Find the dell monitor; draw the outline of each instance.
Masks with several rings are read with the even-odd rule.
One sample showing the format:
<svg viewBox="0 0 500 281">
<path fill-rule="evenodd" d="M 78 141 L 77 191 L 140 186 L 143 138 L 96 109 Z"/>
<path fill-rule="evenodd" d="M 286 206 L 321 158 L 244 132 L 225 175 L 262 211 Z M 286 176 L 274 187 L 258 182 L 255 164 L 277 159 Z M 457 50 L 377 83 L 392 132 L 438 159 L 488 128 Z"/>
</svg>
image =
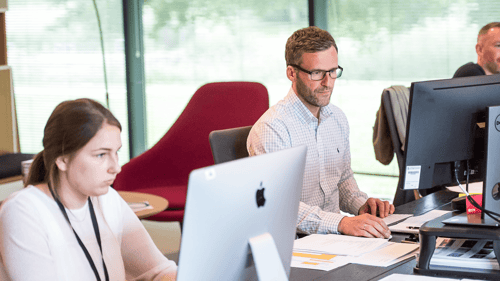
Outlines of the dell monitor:
<svg viewBox="0 0 500 281">
<path fill-rule="evenodd" d="M 500 75 L 490 75 L 441 80 L 414 82 L 411 86 L 407 124 L 404 161 L 405 169 L 403 176 L 403 189 L 427 189 L 437 186 L 449 186 L 465 182 L 468 174 L 470 182 L 483 181 L 483 190 L 491 190 L 491 184 L 486 182 L 488 178 L 497 182 L 493 175 L 493 170 L 498 168 L 497 157 L 487 157 L 487 155 L 495 156 L 495 150 L 499 152 L 500 143 L 490 140 L 496 137 L 491 130 L 500 133 L 495 127 L 495 106 L 500 106 Z M 483 192 L 483 200 L 484 204 L 500 205 L 488 192 Z M 488 120 L 488 116 L 493 117 L 493 121 Z M 468 162 L 470 169 L 466 169 Z"/>
<path fill-rule="evenodd" d="M 307 147 L 301 146 L 271 153 L 232 161 L 195 170 L 190 173 L 181 241 L 177 280 L 286 280 L 289 276 L 293 245 L 295 237 L 299 203 L 301 195 Z"/>
</svg>

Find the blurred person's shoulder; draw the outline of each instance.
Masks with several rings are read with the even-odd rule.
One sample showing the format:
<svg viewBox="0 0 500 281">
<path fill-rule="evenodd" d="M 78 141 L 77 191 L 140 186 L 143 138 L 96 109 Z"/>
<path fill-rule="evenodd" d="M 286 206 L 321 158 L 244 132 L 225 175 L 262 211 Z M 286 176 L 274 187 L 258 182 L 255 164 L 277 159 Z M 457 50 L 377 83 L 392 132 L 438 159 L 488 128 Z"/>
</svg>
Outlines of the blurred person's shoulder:
<svg viewBox="0 0 500 281">
<path fill-rule="evenodd" d="M 486 74 L 483 68 L 479 65 L 475 63 L 471 62 L 469 62 L 459 67 L 453 76 L 453 78 L 476 76 L 486 75 Z"/>
</svg>

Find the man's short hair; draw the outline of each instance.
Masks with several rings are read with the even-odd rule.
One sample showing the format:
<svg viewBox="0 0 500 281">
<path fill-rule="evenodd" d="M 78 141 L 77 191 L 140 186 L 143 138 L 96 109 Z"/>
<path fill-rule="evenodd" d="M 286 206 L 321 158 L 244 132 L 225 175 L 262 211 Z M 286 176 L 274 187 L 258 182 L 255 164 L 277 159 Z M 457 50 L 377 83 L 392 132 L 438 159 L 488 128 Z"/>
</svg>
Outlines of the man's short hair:
<svg viewBox="0 0 500 281">
<path fill-rule="evenodd" d="M 328 49 L 332 46 L 334 46 L 338 53 L 338 49 L 334 39 L 329 32 L 326 31 L 314 26 L 310 26 L 296 31 L 289 37 L 286 44 L 285 57 L 287 65 L 294 64 L 299 66 L 302 62 L 302 53 L 313 53 L 323 51 Z"/>
<path fill-rule="evenodd" d="M 478 43 L 479 41 L 481 36 L 482 36 L 488 33 L 488 31 L 492 28 L 500 28 L 500 22 L 492 22 L 487 24 L 481 28 L 478 34 Z"/>
</svg>

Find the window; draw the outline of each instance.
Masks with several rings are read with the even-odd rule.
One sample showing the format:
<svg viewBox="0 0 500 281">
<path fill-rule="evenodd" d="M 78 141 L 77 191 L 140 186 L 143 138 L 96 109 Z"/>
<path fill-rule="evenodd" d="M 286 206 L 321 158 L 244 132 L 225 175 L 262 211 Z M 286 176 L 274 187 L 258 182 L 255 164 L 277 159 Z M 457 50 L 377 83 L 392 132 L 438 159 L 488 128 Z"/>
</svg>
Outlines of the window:
<svg viewBox="0 0 500 281">
<path fill-rule="evenodd" d="M 12 68 L 21 151 L 27 153 L 38 153 L 43 149 L 42 142 L 44 128 L 50 114 L 58 103 L 64 100 L 88 97 L 106 104 L 106 96 L 100 38 L 96 15 L 92 1 L 64 0 L 17 0 L 9 2 L 9 8 L 6 14 L 8 63 Z M 103 30 L 110 103 L 110 109 L 120 121 L 123 127 L 122 138 L 123 146 L 119 155 L 121 164 L 129 160 L 125 73 L 125 64 L 123 30 L 122 2 L 118 0 L 97 1 Z"/>
<path fill-rule="evenodd" d="M 344 110 L 350 123 L 351 137 L 352 166 L 360 188 L 372 196 L 379 196 L 392 200 L 397 184 L 397 177 L 384 177 L 368 176 L 362 174 L 381 174 L 391 176 L 398 176 L 399 172 L 396 158 L 389 166 L 384 166 L 375 159 L 372 141 L 373 128 L 383 89 L 395 85 L 411 86 L 411 82 L 418 81 L 451 78 L 458 67 L 470 61 L 477 62 L 475 47 L 478 32 L 482 26 L 493 21 L 497 21 L 500 8 L 497 1 L 445 1 L 423 0 L 412 1 L 402 0 L 361 0 L 357 1 L 339 0 L 329 0 L 328 5 L 328 28 L 336 40 L 339 47 L 339 64 L 345 68 L 342 78 L 337 81 L 332 101 Z"/>
<path fill-rule="evenodd" d="M 307 0 L 277 1 L 254 0 L 248 1 L 216 0 L 212 1 L 191 1 L 177 0 L 171 1 L 147 0 L 143 12 L 145 55 L 146 96 L 148 131 L 148 147 L 153 146 L 166 132 L 175 121 L 191 97 L 198 88 L 209 82 L 232 81 L 253 81 L 263 83 L 270 93 L 270 105 L 274 104 L 285 96 L 291 84 L 286 77 L 284 53 L 286 40 L 295 30 L 308 25 Z"/>
<path fill-rule="evenodd" d="M 410 86 L 413 81 L 450 78 L 458 67 L 470 61 L 476 62 L 475 44 L 478 30 L 486 23 L 498 20 L 500 6 L 494 1 L 465 0 L 461 1 L 436 0 L 328 0 L 328 28 L 339 45 L 339 62 L 344 68 L 344 74 L 336 83 L 332 102 L 342 108 L 349 119 L 351 130 L 352 166 L 361 189 L 371 196 L 392 199 L 397 182 L 398 168 L 395 160 L 387 167 L 375 160 L 372 142 L 372 129 L 380 103 L 382 90 L 392 85 Z M 263 83 L 269 91 L 271 106 L 283 98 L 290 87 L 290 81 L 286 78 L 284 54 L 286 40 L 295 30 L 308 26 L 308 0 L 271 1 L 257 0 L 240 1 L 228 0 L 203 1 L 199 0 L 146 0 L 143 9 L 148 147 L 153 146 L 165 133 L 174 122 L 196 90 L 204 84 L 211 82 L 243 80 Z M 105 92 L 99 31 L 92 1 L 62 0 L 18 0 L 9 2 L 9 9 L 6 14 L 7 24 L 8 64 L 12 67 L 21 146 L 22 152 L 35 153 L 42 149 L 43 128 L 54 107 L 63 100 L 84 97 L 94 98 L 105 104 Z M 103 30 L 111 109 L 123 125 L 121 163 L 128 162 L 128 137 L 123 29 L 122 0 L 97 0 Z M 370 176 L 365 174 L 378 174 L 387 176 Z"/>
</svg>

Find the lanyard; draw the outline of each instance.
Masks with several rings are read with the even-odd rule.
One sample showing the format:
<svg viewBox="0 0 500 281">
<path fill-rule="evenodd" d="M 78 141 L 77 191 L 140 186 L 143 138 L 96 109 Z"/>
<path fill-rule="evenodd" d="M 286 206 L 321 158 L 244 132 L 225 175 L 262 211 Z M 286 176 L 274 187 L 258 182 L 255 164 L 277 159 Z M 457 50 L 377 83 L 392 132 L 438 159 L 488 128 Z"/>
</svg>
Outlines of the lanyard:
<svg viewBox="0 0 500 281">
<path fill-rule="evenodd" d="M 52 190 L 49 185 L 49 189 L 54 199 L 58 205 L 61 211 L 68 222 L 74 233 L 76 238 L 86 257 L 98 281 L 102 281 L 101 280 L 96 267 L 88 251 L 76 232 L 72 226 L 66 211 L 64 207 L 54 194 Z M 96 217 L 93 206 L 89 196 L 88 201 L 89 205 L 89 209 L 91 216 L 93 226 L 96 237 L 101 253 L 106 281 L 108 281 L 109 277 L 107 269 L 103 258 L 101 242 L 99 229 Z"/>
</svg>

